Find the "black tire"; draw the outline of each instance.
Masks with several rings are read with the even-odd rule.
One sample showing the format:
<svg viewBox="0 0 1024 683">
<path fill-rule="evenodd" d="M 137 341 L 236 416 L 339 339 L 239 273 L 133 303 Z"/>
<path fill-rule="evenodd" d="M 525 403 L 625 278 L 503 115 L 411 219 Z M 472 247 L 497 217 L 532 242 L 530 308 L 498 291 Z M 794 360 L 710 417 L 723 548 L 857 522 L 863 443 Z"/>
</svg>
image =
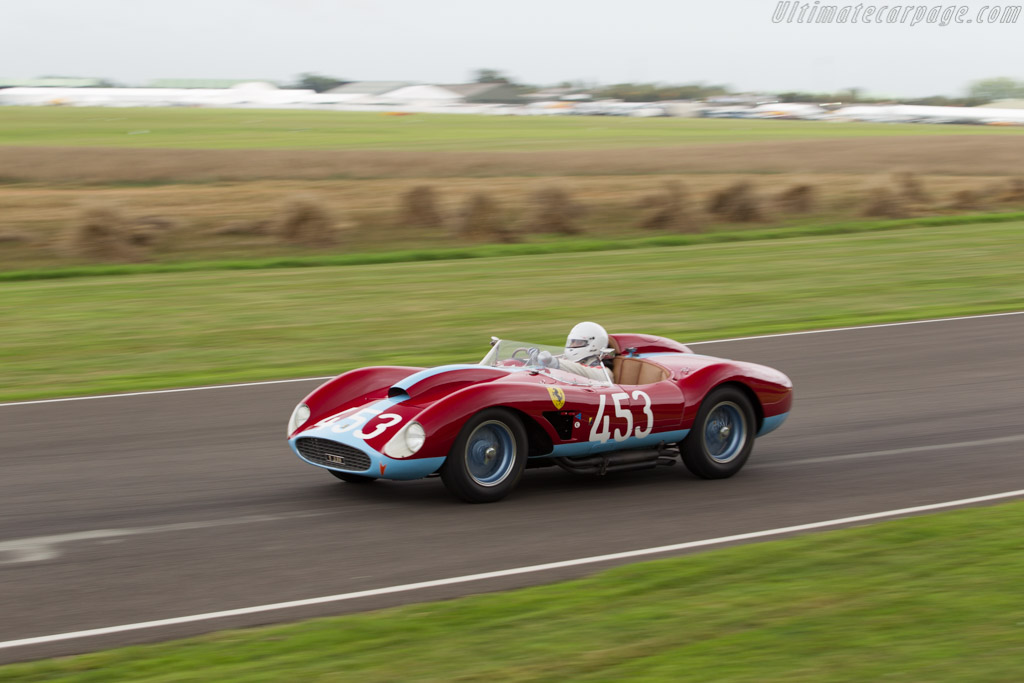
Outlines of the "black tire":
<svg viewBox="0 0 1024 683">
<path fill-rule="evenodd" d="M 726 386 L 712 390 L 702 403 L 692 429 L 680 446 L 683 463 L 692 474 L 703 479 L 718 479 L 730 477 L 739 472 L 749 457 L 752 450 L 757 427 L 755 413 L 745 393 L 736 387 Z"/>
<path fill-rule="evenodd" d="M 332 470 L 328 470 L 328 472 L 338 479 L 339 479 L 347 483 L 358 484 L 367 484 L 375 482 L 377 480 L 367 476 Z"/>
<path fill-rule="evenodd" d="M 518 484 L 526 465 L 528 441 L 526 432 L 520 419 L 511 411 L 499 408 L 492 408 L 480 412 L 469 419 L 461 430 L 440 470 L 441 479 L 449 492 L 464 501 L 472 503 L 485 503 L 496 502 L 510 493 Z"/>
</svg>

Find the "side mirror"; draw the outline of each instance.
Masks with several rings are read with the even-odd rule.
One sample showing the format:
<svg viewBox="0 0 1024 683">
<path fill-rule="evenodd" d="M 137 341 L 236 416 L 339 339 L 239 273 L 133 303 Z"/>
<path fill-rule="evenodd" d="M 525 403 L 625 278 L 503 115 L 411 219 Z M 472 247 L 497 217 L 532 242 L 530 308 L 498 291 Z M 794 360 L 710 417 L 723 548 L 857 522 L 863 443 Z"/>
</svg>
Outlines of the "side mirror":
<svg viewBox="0 0 1024 683">
<path fill-rule="evenodd" d="M 496 345 L 500 340 L 500 339 L 494 336 L 490 336 L 490 346 L 492 347 Z"/>
</svg>

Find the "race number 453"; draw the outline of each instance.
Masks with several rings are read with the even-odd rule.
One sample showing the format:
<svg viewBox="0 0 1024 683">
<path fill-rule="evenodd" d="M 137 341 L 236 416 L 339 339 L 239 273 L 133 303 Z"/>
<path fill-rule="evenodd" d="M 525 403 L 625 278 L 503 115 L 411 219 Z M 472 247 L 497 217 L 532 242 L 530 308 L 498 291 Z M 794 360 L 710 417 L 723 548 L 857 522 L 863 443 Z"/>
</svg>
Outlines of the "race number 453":
<svg viewBox="0 0 1024 683">
<path fill-rule="evenodd" d="M 607 405 L 606 396 L 600 394 L 598 411 L 591 429 L 589 440 L 605 443 L 610 439 L 620 442 L 625 440 L 631 436 L 642 438 L 648 436 L 652 432 L 654 419 L 649 395 L 642 391 L 636 390 L 631 394 L 633 401 L 643 401 L 642 411 L 643 417 L 635 426 L 633 413 L 629 406 L 630 395 L 624 392 L 611 394 L 610 398 L 611 406 Z M 612 430 L 612 411 L 617 423 Z M 645 422 L 644 426 L 639 425 L 641 421 Z M 620 422 L 624 420 L 624 425 Z"/>
</svg>

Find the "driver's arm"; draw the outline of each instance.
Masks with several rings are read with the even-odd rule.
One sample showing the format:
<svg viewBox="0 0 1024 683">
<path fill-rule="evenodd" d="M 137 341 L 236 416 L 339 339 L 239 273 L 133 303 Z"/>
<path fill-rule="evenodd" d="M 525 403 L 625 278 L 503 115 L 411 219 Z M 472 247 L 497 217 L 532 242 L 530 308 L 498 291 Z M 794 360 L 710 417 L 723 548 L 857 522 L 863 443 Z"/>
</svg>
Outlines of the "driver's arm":
<svg viewBox="0 0 1024 683">
<path fill-rule="evenodd" d="M 559 358 L 551 358 L 554 364 L 547 366 L 565 371 L 599 382 L 603 382 L 608 380 L 606 372 L 603 367 L 592 367 L 571 361 Z"/>
<path fill-rule="evenodd" d="M 606 369 L 602 366 L 588 366 L 575 363 L 571 363 L 578 369 L 574 369 L 577 373 L 592 380 L 600 382 L 610 381 Z"/>
</svg>

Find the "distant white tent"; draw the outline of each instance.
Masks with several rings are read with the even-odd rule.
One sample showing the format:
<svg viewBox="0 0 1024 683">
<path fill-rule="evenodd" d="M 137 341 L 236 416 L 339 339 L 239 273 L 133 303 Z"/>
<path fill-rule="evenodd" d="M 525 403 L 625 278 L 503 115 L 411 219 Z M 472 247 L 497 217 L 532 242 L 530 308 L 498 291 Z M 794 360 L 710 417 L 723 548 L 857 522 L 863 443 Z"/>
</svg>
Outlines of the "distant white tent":
<svg viewBox="0 0 1024 683">
<path fill-rule="evenodd" d="M 759 105 L 753 108 L 750 113 L 752 117 L 763 118 L 815 118 L 824 114 L 825 110 L 815 104 L 805 103 L 771 103 Z"/>
<path fill-rule="evenodd" d="M 858 105 L 839 109 L 829 114 L 827 118 L 834 119 L 881 122 L 954 123 L 966 123 L 996 125 L 1024 125 L 1024 110 L 980 107 L 957 107 L 902 105 Z"/>
<path fill-rule="evenodd" d="M 7 105 L 39 106 L 52 105 L 83 106 L 205 106 L 216 107 L 247 106 L 278 106 L 308 102 L 315 93 L 311 90 L 283 90 L 262 82 L 251 82 L 223 89 L 123 88 L 10 88 L 0 89 L 0 104 Z"/>
<path fill-rule="evenodd" d="M 463 96 L 442 86 L 428 85 L 410 85 L 382 94 L 377 97 L 384 101 L 403 104 L 422 104 L 439 105 L 460 103 L 464 101 Z"/>
</svg>

